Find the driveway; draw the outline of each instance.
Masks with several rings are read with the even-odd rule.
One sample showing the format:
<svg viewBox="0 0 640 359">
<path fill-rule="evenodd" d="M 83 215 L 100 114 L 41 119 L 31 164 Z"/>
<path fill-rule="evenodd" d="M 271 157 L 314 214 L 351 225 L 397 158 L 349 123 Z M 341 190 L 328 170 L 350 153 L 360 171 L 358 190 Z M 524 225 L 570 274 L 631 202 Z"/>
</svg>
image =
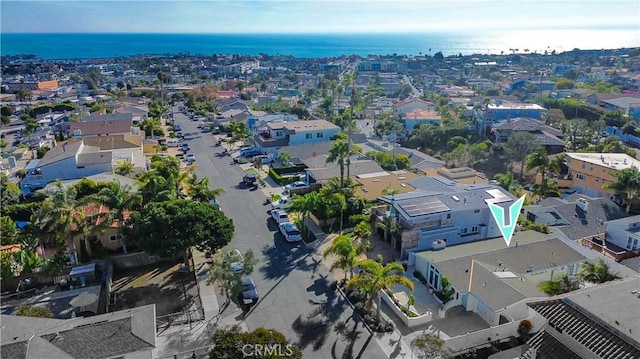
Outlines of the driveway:
<svg viewBox="0 0 640 359">
<path fill-rule="evenodd" d="M 260 296 L 258 303 L 243 315 L 229 307 L 222 315 L 234 316 L 238 321 L 244 321 L 250 330 L 262 327 L 275 329 L 283 333 L 291 342 L 300 346 L 304 353 L 304 357 L 315 358 L 354 358 L 358 356 L 375 359 L 385 357 L 377 343 L 371 339 L 369 333 L 362 325 L 346 302 L 331 287 L 333 276 L 321 262 L 321 256 L 303 244 L 291 244 L 284 242 L 274 223 L 270 221 L 263 191 L 254 191 L 237 186 L 244 173 L 240 166 L 231 164 L 231 157 L 218 155 L 224 149 L 215 145 L 215 137 L 208 133 L 201 133 L 196 127 L 198 123 L 188 119 L 181 113 L 174 113 L 176 123 L 182 126 L 185 137 L 197 159 L 196 174 L 200 177 L 209 177 L 212 187 L 222 187 L 226 191 L 219 198 L 223 212 L 233 220 L 237 230 L 229 247 L 245 251 L 251 248 L 259 260 L 253 274 Z M 218 298 L 221 304 L 225 298 Z"/>
</svg>

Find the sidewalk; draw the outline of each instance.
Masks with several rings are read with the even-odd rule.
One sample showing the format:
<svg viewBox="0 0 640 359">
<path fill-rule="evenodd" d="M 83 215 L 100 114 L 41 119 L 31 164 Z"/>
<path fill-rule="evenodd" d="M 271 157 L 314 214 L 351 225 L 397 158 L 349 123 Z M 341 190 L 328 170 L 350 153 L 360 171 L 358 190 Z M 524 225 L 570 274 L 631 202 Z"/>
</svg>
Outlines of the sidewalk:
<svg viewBox="0 0 640 359">
<path fill-rule="evenodd" d="M 242 331 L 248 331 L 247 323 L 235 319 L 239 311 L 226 313 L 223 318 L 220 309 L 214 286 L 207 283 L 207 274 L 209 270 L 209 266 L 203 253 L 193 248 L 192 251 L 198 287 L 205 319 L 196 322 L 172 326 L 156 335 L 156 347 L 153 352 L 153 357 L 158 359 L 171 358 L 175 355 L 179 358 L 190 358 L 194 350 L 199 358 L 208 352 L 208 347 L 212 344 L 211 339 L 216 329 L 235 325 L 239 325 Z"/>
</svg>

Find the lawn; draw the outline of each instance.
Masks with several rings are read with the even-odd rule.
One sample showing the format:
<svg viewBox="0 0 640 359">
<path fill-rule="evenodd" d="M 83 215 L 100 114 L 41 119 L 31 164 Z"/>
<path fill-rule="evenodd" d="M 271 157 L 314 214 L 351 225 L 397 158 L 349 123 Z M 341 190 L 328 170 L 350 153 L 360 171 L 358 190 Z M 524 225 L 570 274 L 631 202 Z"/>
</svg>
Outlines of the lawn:
<svg viewBox="0 0 640 359">
<path fill-rule="evenodd" d="M 114 273 L 112 292 L 116 292 L 116 303 L 108 308 L 110 312 L 151 304 L 156 304 L 156 315 L 161 316 L 178 312 L 194 300 L 199 300 L 195 277 L 192 271 L 188 272 L 178 271 L 184 264 L 172 262 L 162 262 L 137 268 L 118 270 Z"/>
</svg>

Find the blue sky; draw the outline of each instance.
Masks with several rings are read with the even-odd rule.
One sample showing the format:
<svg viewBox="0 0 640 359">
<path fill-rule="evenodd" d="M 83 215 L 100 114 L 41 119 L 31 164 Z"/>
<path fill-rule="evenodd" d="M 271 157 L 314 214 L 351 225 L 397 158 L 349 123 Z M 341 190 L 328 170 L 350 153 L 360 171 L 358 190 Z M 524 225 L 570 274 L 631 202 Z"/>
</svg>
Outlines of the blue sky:
<svg viewBox="0 0 640 359">
<path fill-rule="evenodd" d="M 39 33 L 74 32 L 80 33 L 113 32 L 182 33 L 282 33 L 379 32 L 406 32 L 459 31 L 464 32 L 521 30 L 571 28 L 598 29 L 627 29 L 640 35 L 640 1 L 636 0 L 438 0 L 403 0 L 387 1 L 365 0 L 330 0 L 178 1 L 95 1 L 87 0 L 65 1 L 14 1 L 0 0 L 0 30 L 4 33 Z"/>
</svg>

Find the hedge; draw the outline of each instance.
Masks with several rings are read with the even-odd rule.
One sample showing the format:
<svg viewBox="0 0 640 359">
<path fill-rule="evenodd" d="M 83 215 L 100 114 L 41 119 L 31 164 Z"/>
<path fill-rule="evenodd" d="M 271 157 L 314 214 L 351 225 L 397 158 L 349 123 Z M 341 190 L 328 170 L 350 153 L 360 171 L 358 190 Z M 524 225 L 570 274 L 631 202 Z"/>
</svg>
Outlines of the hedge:
<svg viewBox="0 0 640 359">
<path fill-rule="evenodd" d="M 277 184 L 282 185 L 286 185 L 300 180 L 300 176 L 298 175 L 284 177 L 279 174 L 272 168 L 270 168 L 268 173 L 269 175 Z"/>
</svg>

